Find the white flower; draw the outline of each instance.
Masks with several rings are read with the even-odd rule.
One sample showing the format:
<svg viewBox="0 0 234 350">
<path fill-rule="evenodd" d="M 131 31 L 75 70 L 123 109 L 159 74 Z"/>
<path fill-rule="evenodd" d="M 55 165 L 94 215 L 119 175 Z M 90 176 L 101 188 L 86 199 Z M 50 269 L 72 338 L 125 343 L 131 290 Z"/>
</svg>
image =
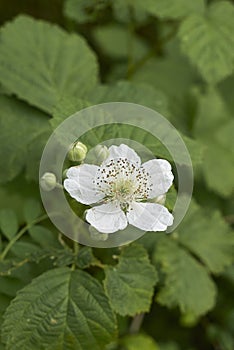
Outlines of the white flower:
<svg viewBox="0 0 234 350">
<path fill-rule="evenodd" d="M 122 143 L 120 146 L 111 146 L 109 149 L 109 156 L 100 166 L 85 164 L 69 168 L 67 172 L 67 178 L 64 182 L 64 187 L 70 195 L 79 202 L 89 205 L 94 204 L 98 204 L 86 211 L 86 220 L 101 233 L 112 233 L 126 228 L 128 223 L 145 231 L 163 231 L 173 223 L 173 216 L 162 204 L 145 201 L 164 195 L 172 185 L 174 177 L 171 171 L 171 166 L 168 161 L 161 159 L 156 159 L 150 160 L 142 164 L 140 158 L 134 150 Z"/>
</svg>

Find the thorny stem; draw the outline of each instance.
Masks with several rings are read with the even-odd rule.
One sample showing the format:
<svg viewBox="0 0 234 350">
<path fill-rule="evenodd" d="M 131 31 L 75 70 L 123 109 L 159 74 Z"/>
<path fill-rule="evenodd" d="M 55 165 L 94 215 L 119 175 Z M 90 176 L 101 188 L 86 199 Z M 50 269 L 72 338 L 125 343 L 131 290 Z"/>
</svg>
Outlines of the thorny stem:
<svg viewBox="0 0 234 350">
<path fill-rule="evenodd" d="M 3 261 L 7 254 L 11 248 L 15 243 L 18 240 L 23 236 L 25 232 L 26 232 L 32 227 L 36 224 L 48 218 L 48 215 L 46 214 L 36 219 L 22 228 L 18 233 L 7 245 L 0 256 L 0 261 Z"/>
<path fill-rule="evenodd" d="M 138 333 L 140 329 L 144 319 L 145 314 L 143 313 L 136 315 L 133 319 L 130 326 L 129 331 L 130 334 L 134 334 Z"/>
</svg>

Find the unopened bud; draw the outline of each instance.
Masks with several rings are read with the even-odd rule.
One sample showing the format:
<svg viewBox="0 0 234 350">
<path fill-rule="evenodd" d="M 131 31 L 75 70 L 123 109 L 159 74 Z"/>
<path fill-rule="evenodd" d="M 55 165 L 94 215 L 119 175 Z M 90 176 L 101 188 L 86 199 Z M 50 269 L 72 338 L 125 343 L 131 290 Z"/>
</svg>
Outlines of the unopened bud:
<svg viewBox="0 0 234 350">
<path fill-rule="evenodd" d="M 108 148 L 104 145 L 98 145 L 94 148 L 94 152 L 96 157 L 97 163 L 101 163 L 108 158 L 109 154 L 109 152 Z"/>
<path fill-rule="evenodd" d="M 86 157 L 87 152 L 87 148 L 83 143 L 79 142 L 75 142 L 71 147 L 68 153 L 68 159 L 74 162 L 79 162 L 83 161 Z"/>
<path fill-rule="evenodd" d="M 53 190 L 56 186 L 57 185 L 57 181 L 56 177 L 54 173 L 47 172 L 41 177 L 40 182 L 40 184 L 41 188 L 45 191 L 49 191 Z"/>
</svg>

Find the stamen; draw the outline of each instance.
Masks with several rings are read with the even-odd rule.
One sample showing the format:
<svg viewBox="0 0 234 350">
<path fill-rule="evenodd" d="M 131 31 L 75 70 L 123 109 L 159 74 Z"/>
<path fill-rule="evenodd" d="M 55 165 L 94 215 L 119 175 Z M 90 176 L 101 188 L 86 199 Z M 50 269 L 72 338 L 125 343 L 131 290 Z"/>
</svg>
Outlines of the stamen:
<svg viewBox="0 0 234 350">
<path fill-rule="evenodd" d="M 112 201 L 117 201 L 120 205 L 123 210 L 127 210 L 131 202 L 135 201 L 139 201 L 148 198 L 149 193 L 151 186 L 149 173 L 147 173 L 145 169 L 134 163 L 129 161 L 127 158 L 120 158 L 116 159 L 112 159 L 109 163 L 104 166 L 99 168 L 95 179 L 94 183 L 98 191 L 100 191 L 105 194 L 105 202 Z"/>
</svg>

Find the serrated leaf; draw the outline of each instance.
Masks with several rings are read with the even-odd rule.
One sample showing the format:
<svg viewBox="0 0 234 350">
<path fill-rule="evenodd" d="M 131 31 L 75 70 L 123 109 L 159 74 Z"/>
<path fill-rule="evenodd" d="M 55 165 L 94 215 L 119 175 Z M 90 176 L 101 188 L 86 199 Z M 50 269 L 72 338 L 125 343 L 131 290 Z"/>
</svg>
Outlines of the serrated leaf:
<svg viewBox="0 0 234 350">
<path fill-rule="evenodd" d="M 5 236 L 10 240 L 14 237 L 18 230 L 18 220 L 16 215 L 14 211 L 10 209 L 3 209 L 1 210 L 0 211 L 0 229 Z"/>
<path fill-rule="evenodd" d="M 223 271 L 225 267 L 231 265 L 234 260 L 233 254 L 234 248 L 234 234 L 230 232 L 230 230 L 227 224 L 221 216 L 219 212 L 217 211 L 212 212 L 193 203 L 188 213 L 185 217 L 178 229 L 179 241 L 201 260 L 209 269 L 212 273 L 219 273 Z"/>
<path fill-rule="evenodd" d="M 38 201 L 32 198 L 33 199 L 29 199 L 25 202 L 23 210 L 24 210 L 24 216 L 27 223 L 31 223 L 32 222 L 40 215 L 42 210 L 41 205 Z"/>
<path fill-rule="evenodd" d="M 120 343 L 124 346 L 124 349 L 129 350 L 143 350 L 141 349 L 148 350 L 161 350 L 161 349 L 156 343 L 153 338 L 146 334 L 139 334 L 128 335 L 121 339 Z"/>
<path fill-rule="evenodd" d="M 47 112 L 51 112 L 53 108 L 63 96 L 81 96 L 91 89 L 95 84 L 97 80 L 97 65 L 95 57 L 83 38 L 75 34 L 69 34 L 57 26 L 25 16 L 19 16 L 13 21 L 5 25 L 2 29 L 0 39 L 0 80 L 3 85 L 20 98 L 25 100 L 29 103 Z"/>
<path fill-rule="evenodd" d="M 153 294 L 153 288 L 157 281 L 157 274 L 150 262 L 146 251 L 141 245 L 132 245 L 123 248 L 116 267 L 109 266 L 105 268 L 106 277 L 104 283 L 105 290 L 115 311 L 121 315 L 130 315 L 132 316 L 139 313 L 149 311 Z"/>
<path fill-rule="evenodd" d="M 3 96 L 0 96 L 0 102 L 1 106 L 0 113 L 0 127 L 1 131 L 0 146 L 0 158 L 5 160 L 0 164 L 0 181 L 2 183 L 11 181 L 14 177 L 18 175 L 27 161 L 27 147 L 31 141 L 32 142 L 35 137 L 48 127 L 48 120 L 45 114 L 36 110 L 25 104 L 16 100 L 16 99 Z"/>
<path fill-rule="evenodd" d="M 21 349 L 30 350 L 33 348 L 51 349 L 84 350 L 89 349 L 100 350 L 115 337 L 116 328 L 115 319 L 103 290 L 98 281 L 88 274 L 82 271 L 72 271 L 68 268 L 58 268 L 47 272 L 35 279 L 27 286 L 20 291 L 7 309 L 3 326 L 3 340 L 6 344 L 6 349 L 11 349 L 13 345 L 15 350 Z"/>
<path fill-rule="evenodd" d="M 169 237 L 164 237 L 157 244 L 154 255 L 154 262 L 159 265 L 164 275 L 164 282 L 158 293 L 156 298 L 159 303 L 168 307 L 171 308 L 178 306 L 183 314 L 190 314 L 196 317 L 203 315 L 213 308 L 215 303 L 216 291 L 215 285 L 205 268 L 188 253 Z"/>
<path fill-rule="evenodd" d="M 189 1 L 187 0 L 166 0 L 168 1 L 160 0 L 147 0 L 143 1 L 137 0 L 136 3 L 143 8 L 148 12 L 153 15 L 163 18 L 169 18 L 176 19 L 181 18 L 192 13 L 202 13 L 204 9 L 204 0 Z"/>
<path fill-rule="evenodd" d="M 233 20 L 234 14 L 234 5 L 227 1 L 219 1 L 211 4 L 204 15 L 193 14 L 184 20 L 181 26 L 178 34 L 181 41 L 181 46 L 183 51 L 190 59 L 193 64 L 196 65 L 204 79 L 211 84 L 215 84 L 229 75 L 233 72 L 234 48 L 234 24 Z"/>
</svg>

